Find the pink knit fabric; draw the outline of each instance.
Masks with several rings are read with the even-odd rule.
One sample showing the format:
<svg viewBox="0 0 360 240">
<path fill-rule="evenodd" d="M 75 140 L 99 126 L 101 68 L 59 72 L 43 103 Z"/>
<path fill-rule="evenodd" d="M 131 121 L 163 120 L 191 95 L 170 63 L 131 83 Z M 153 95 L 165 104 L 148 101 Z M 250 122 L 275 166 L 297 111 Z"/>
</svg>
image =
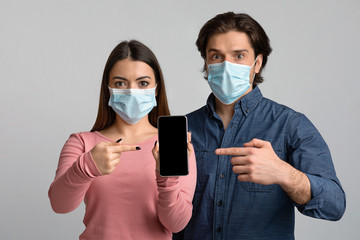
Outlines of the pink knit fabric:
<svg viewBox="0 0 360 240">
<path fill-rule="evenodd" d="M 161 177 L 155 170 L 155 161 L 152 155 L 151 151 L 157 138 L 157 136 L 135 145 L 142 147 L 140 151 L 126 152 L 122 153 L 120 162 L 115 171 L 108 175 L 102 176 L 98 170 L 92 157 L 90 151 L 97 143 L 112 140 L 96 132 L 84 132 L 70 135 L 62 150 L 55 178 L 49 189 L 49 196 L 53 210 L 58 213 L 67 213 L 77 208 L 84 199 L 86 207 L 84 222 L 86 228 L 79 239 L 104 239 L 108 240 L 115 239 L 171 239 L 172 232 L 177 232 L 183 229 L 191 218 L 192 210 L 192 202 L 196 181 L 196 165 L 194 153 L 189 157 L 189 175 L 181 177 Z"/>
</svg>

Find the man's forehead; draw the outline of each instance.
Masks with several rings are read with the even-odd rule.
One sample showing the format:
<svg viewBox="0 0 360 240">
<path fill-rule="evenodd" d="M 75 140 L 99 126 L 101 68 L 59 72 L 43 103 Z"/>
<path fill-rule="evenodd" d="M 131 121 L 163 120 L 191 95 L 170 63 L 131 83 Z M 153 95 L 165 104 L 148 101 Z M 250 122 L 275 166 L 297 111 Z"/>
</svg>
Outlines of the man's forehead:
<svg viewBox="0 0 360 240">
<path fill-rule="evenodd" d="M 206 51 L 209 52 L 209 50 L 228 51 L 237 51 L 242 50 L 251 51 L 252 49 L 249 38 L 246 33 L 242 32 L 234 31 L 229 31 L 231 32 L 221 33 L 215 34 L 210 37 L 208 42 L 207 44 Z"/>
</svg>

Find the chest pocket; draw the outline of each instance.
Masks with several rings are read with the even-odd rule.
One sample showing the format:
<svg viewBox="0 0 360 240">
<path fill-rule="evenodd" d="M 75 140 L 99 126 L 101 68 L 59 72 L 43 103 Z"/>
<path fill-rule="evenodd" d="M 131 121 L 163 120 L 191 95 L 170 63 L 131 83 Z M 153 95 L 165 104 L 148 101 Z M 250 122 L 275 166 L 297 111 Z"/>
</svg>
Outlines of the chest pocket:
<svg viewBox="0 0 360 240">
<path fill-rule="evenodd" d="M 273 191 L 276 187 L 276 185 L 275 184 L 269 185 L 265 185 L 249 182 L 241 182 L 241 186 L 246 190 L 249 192 L 267 192 L 269 193 Z M 275 152 L 280 159 L 283 159 L 283 152 L 281 148 L 279 147 L 275 147 L 273 146 Z"/>
<path fill-rule="evenodd" d="M 202 150 L 204 151 L 196 151 L 195 153 L 196 157 L 197 169 L 197 177 L 198 181 L 197 182 L 200 186 L 205 184 L 209 181 L 214 181 L 215 179 L 216 170 L 217 166 L 217 157 L 214 153 L 214 151 L 216 150 L 212 151 Z"/>
<path fill-rule="evenodd" d="M 241 182 L 241 186 L 246 190 L 249 192 L 272 192 L 274 190 L 275 186 L 276 185 L 265 185 L 249 182 Z"/>
<path fill-rule="evenodd" d="M 211 151 L 205 150 L 199 151 L 195 151 L 196 156 L 197 170 L 197 188 L 202 189 L 206 184 L 215 185 L 215 177 L 217 169 L 217 155 L 213 154 L 215 150 Z M 242 188 L 249 192 L 272 192 L 276 187 L 276 185 L 265 185 L 249 182 L 240 182 L 237 179 L 237 184 L 240 184 Z M 284 160 L 284 152 L 281 147 L 273 147 L 275 152 L 279 158 Z M 235 175 L 230 168 L 228 173 Z"/>
</svg>

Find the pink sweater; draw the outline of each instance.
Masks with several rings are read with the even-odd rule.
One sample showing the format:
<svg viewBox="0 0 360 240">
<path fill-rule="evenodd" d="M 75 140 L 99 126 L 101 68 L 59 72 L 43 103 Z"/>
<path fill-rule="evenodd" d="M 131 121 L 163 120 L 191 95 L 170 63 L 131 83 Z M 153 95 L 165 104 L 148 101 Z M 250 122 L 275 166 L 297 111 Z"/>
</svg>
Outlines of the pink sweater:
<svg viewBox="0 0 360 240">
<path fill-rule="evenodd" d="M 152 239 L 156 240 L 171 239 L 172 232 L 177 232 L 183 229 L 191 218 L 192 212 L 192 202 L 196 181 L 196 166 L 194 153 L 189 158 L 189 175 L 181 177 L 161 177 L 155 170 L 155 161 L 152 155 L 151 151 L 158 136 L 156 136 L 141 143 L 135 144 L 141 147 L 140 151 L 126 152 L 122 153 L 120 163 L 111 174 L 102 176 L 98 170 L 92 157 L 90 151 L 98 142 L 113 141 L 97 132 L 84 132 L 70 135 L 62 150 L 55 178 L 49 189 L 49 196 L 53 210 L 58 213 L 65 213 L 70 212 L 77 208 L 84 199 L 86 206 L 84 221 L 86 228 L 79 239 L 95 240 L 104 239 L 108 240 L 115 239 Z"/>
</svg>

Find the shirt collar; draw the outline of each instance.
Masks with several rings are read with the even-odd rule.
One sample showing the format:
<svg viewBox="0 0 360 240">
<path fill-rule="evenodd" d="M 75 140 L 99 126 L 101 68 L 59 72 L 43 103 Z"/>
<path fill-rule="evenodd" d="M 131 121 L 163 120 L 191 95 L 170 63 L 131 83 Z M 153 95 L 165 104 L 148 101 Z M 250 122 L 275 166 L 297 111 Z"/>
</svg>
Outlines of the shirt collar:
<svg viewBox="0 0 360 240">
<path fill-rule="evenodd" d="M 247 116 L 256 108 L 258 104 L 263 97 L 263 96 L 259 88 L 260 87 L 256 87 L 243 97 L 235 104 L 234 109 L 235 111 L 239 109 L 243 110 L 244 115 Z M 208 98 L 207 101 L 207 106 L 208 110 L 214 114 L 215 114 L 215 97 L 213 93 L 211 93 Z"/>
</svg>

